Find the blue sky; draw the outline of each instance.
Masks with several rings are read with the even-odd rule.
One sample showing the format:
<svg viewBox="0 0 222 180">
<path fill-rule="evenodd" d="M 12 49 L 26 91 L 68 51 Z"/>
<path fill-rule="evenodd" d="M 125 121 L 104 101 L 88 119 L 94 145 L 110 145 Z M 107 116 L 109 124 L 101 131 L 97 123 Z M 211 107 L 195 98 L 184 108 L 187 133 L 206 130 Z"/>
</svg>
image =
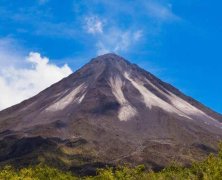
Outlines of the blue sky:
<svg viewBox="0 0 222 180">
<path fill-rule="evenodd" d="M 0 109 L 3 109 L 35 94 L 44 88 L 66 76 L 80 67 L 93 57 L 108 52 L 114 52 L 139 65 L 165 81 L 170 83 L 182 91 L 222 114 L 222 74 L 221 70 L 222 64 L 222 25 L 221 21 L 222 17 L 221 9 L 222 3 L 218 0 L 212 2 L 205 0 L 136 0 L 115 0 L 111 1 L 99 0 L 56 0 L 0 0 L 0 63 L 1 67 L 0 76 L 0 95 Z M 18 94 L 18 100 L 12 97 L 14 93 Z"/>
</svg>

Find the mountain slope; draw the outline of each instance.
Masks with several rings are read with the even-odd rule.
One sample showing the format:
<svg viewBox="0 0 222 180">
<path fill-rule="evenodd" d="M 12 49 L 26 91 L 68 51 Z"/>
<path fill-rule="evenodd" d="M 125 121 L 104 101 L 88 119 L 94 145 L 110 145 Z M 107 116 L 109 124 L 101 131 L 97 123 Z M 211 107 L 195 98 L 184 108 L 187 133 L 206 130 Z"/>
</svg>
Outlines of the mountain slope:
<svg viewBox="0 0 222 180">
<path fill-rule="evenodd" d="M 136 164 L 144 163 L 149 167 L 160 168 L 169 164 L 172 160 L 176 160 L 184 164 L 189 164 L 192 160 L 196 160 L 200 159 L 210 152 L 215 152 L 217 142 L 221 139 L 222 135 L 222 116 L 182 93 L 172 86 L 164 82 L 135 65 L 114 54 L 107 54 L 93 59 L 87 64 L 79 70 L 66 78 L 43 91 L 34 97 L 6 110 L 0 112 L 0 135 L 3 145 L 6 140 L 12 146 L 5 147 L 6 151 L 0 152 L 0 157 L 8 157 L 2 159 L 2 163 L 7 162 L 13 162 L 18 158 L 25 160 L 29 157 L 31 159 L 42 159 L 46 160 L 51 159 L 65 165 L 75 171 L 81 165 L 80 169 L 96 164 L 96 165 L 125 163 Z M 32 150 L 27 150 L 27 153 L 19 153 L 12 149 L 26 149 L 25 147 L 30 145 L 36 147 Z"/>
</svg>

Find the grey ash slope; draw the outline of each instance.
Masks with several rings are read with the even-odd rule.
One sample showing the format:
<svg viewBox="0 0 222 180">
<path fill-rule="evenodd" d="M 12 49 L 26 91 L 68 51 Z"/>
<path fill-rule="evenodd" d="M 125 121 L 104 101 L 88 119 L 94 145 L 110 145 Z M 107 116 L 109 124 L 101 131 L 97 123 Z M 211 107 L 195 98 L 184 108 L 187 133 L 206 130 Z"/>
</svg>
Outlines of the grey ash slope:
<svg viewBox="0 0 222 180">
<path fill-rule="evenodd" d="M 13 136 L 13 143 L 29 138 L 40 137 L 50 140 L 54 139 L 53 142 L 62 155 L 60 160 L 66 158 L 69 160 L 69 167 L 76 165 L 92 164 L 99 162 L 106 164 L 116 164 L 126 162 L 133 164 L 138 164 L 143 163 L 148 166 L 157 167 L 161 167 L 169 164 L 172 160 L 176 160 L 184 164 L 190 163 L 193 159 L 200 159 L 210 152 L 214 152 L 217 142 L 222 138 L 222 116 L 206 107 L 193 99 L 185 95 L 175 88 L 135 65 L 114 54 L 107 54 L 93 59 L 82 68 L 73 74 L 45 90 L 36 96 L 4 111 L 0 112 L 0 128 L 1 132 L 0 136 L 3 140 Z M 16 158 L 25 159 L 33 154 L 32 151 L 22 155 L 17 154 L 9 155 L 1 162 L 12 161 Z M 36 154 L 47 159 L 49 156 Z"/>
</svg>

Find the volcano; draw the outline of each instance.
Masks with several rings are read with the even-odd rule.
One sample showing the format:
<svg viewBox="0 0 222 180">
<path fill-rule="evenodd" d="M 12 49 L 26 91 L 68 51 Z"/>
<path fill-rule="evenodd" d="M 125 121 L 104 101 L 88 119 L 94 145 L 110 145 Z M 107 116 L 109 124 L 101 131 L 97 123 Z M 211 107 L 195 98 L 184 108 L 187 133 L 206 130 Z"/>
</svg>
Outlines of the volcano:
<svg viewBox="0 0 222 180">
<path fill-rule="evenodd" d="M 185 166 L 196 160 L 200 160 L 210 153 L 215 153 L 217 149 L 217 143 L 222 139 L 222 116 L 192 98 L 187 96 L 169 84 L 162 81 L 150 73 L 131 63 L 119 56 L 111 53 L 95 58 L 73 74 L 41 92 L 37 95 L 21 103 L 0 112 L 0 165 L 11 163 L 17 166 L 23 166 L 42 162 L 81 174 L 89 174 L 94 172 L 96 167 L 103 167 L 107 165 L 114 166 L 125 163 L 132 165 L 144 164 L 147 168 L 160 169 L 175 161 Z"/>
</svg>

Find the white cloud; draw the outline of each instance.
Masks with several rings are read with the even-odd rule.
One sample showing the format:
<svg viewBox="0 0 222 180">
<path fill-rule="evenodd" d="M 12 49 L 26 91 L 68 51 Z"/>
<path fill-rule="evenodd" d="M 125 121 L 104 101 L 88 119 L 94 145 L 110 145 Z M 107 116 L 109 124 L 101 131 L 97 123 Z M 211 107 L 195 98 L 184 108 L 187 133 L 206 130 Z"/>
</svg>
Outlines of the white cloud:
<svg viewBox="0 0 222 180">
<path fill-rule="evenodd" d="M 35 95 L 46 88 L 65 77 L 72 73 L 72 71 L 66 63 L 64 66 L 60 67 L 54 64 L 50 63 L 48 58 L 42 57 L 39 53 L 33 52 L 29 53 L 28 57 L 23 57 L 23 59 L 21 55 L 15 52 L 3 51 L 2 52 L 1 41 L 0 39 L 0 62 L 1 66 L 0 73 L 0 109 L 4 109 L 20 102 Z M 15 58 L 18 57 L 18 59 Z"/>
<path fill-rule="evenodd" d="M 88 33 L 92 34 L 103 33 L 103 22 L 96 16 L 88 16 L 90 17 L 86 17 L 85 20 L 85 27 Z"/>
</svg>

